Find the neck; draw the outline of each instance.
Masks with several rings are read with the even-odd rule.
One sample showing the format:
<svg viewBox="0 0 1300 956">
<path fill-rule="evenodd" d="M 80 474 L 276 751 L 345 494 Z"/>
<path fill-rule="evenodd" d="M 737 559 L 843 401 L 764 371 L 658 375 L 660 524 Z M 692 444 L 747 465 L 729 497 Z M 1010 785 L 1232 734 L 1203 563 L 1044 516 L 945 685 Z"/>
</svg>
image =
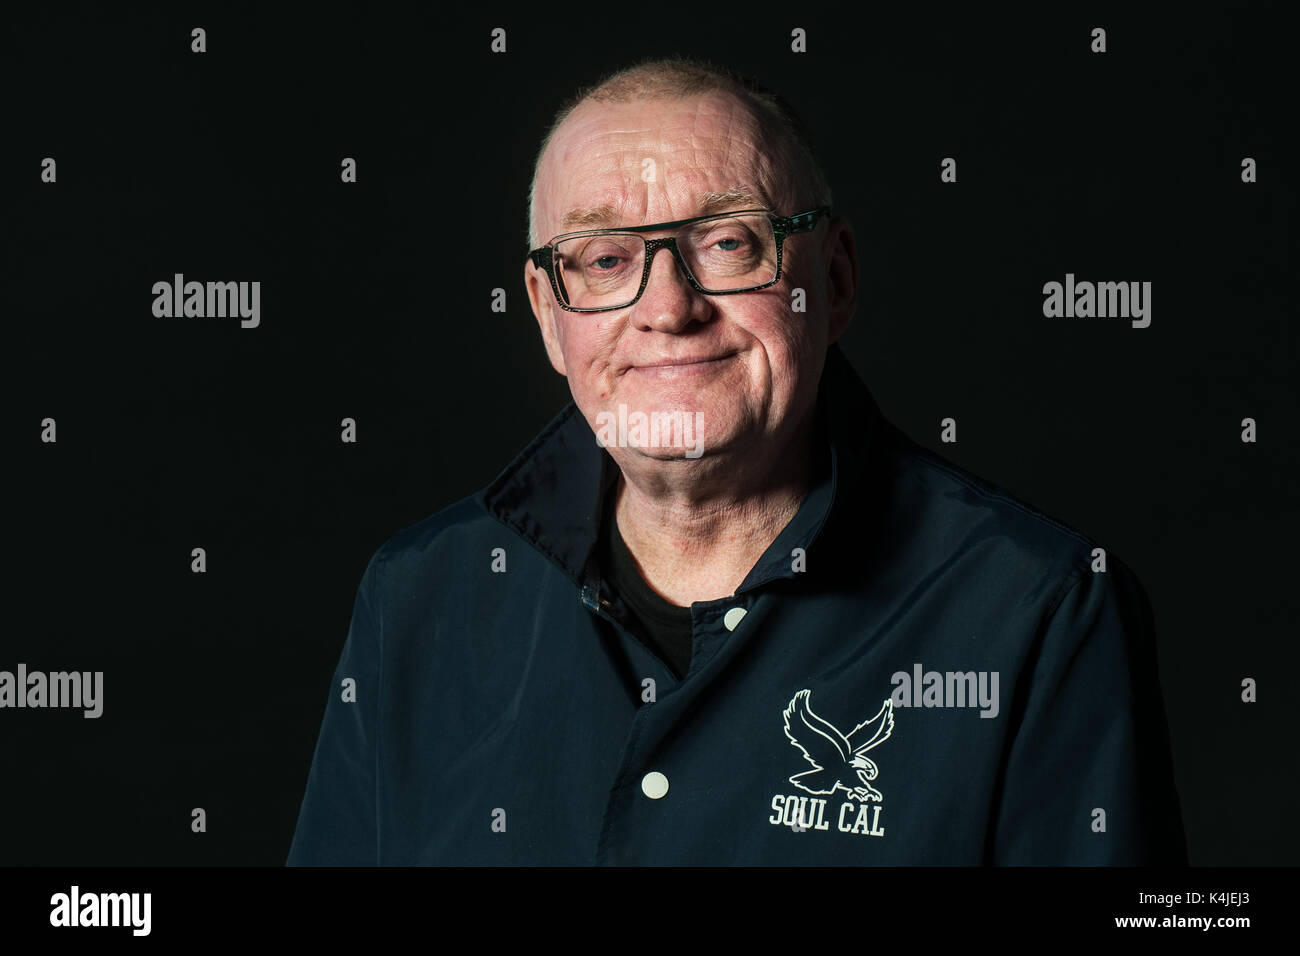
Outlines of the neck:
<svg viewBox="0 0 1300 956">
<path fill-rule="evenodd" d="M 766 455 L 750 456 L 744 461 L 712 460 L 656 462 L 646 467 L 620 464 L 621 475 L 617 484 L 614 516 L 628 549 L 650 587 L 669 601 L 682 606 L 732 595 L 765 551 L 795 515 L 811 487 L 819 448 L 814 405 L 791 439 L 782 444 L 770 443 Z"/>
</svg>

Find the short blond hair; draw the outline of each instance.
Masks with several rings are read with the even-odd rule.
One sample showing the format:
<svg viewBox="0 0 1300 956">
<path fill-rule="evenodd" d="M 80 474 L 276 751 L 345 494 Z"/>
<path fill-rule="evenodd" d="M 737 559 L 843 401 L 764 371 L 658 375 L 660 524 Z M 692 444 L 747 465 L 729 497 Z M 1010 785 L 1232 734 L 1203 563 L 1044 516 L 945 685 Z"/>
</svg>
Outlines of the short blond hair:
<svg viewBox="0 0 1300 956">
<path fill-rule="evenodd" d="M 537 219 L 537 185 L 543 158 L 558 129 L 574 110 L 583 102 L 624 103 L 637 100 L 678 99 L 715 92 L 729 93 L 745 104 L 778 148 L 785 151 L 792 179 L 798 185 L 800 210 L 781 210 L 782 214 L 792 214 L 811 207 L 832 205 L 831 189 L 814 151 L 806 129 L 789 103 L 754 79 L 708 61 L 690 57 L 675 57 L 647 59 L 613 73 L 574 94 L 557 111 L 536 155 L 529 192 L 527 243 L 530 250 L 541 245 Z"/>
</svg>

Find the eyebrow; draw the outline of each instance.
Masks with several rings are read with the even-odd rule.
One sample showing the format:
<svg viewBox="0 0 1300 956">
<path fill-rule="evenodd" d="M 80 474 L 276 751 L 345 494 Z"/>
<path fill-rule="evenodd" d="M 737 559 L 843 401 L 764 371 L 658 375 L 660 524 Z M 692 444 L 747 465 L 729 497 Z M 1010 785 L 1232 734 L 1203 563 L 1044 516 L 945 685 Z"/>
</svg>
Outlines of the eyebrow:
<svg viewBox="0 0 1300 956">
<path fill-rule="evenodd" d="M 697 201 L 698 217 L 739 208 L 762 208 L 770 210 L 772 205 L 757 191 L 743 186 L 735 186 L 722 191 L 704 193 Z M 592 207 L 576 207 L 565 214 L 561 220 L 561 227 L 579 227 L 602 228 L 615 226 L 620 218 L 615 207 L 608 203 Z"/>
</svg>

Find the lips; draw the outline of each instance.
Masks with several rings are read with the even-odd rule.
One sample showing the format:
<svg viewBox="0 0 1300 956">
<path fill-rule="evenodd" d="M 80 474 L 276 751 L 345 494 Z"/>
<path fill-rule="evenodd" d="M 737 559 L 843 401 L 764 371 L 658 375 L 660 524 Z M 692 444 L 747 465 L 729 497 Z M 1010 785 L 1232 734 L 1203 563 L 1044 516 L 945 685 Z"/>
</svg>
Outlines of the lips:
<svg viewBox="0 0 1300 956">
<path fill-rule="evenodd" d="M 657 359 L 634 365 L 635 368 L 648 369 L 664 369 L 685 366 L 706 364 L 713 362 L 718 362 L 731 357 L 735 352 L 715 355 L 703 355 Z"/>
</svg>

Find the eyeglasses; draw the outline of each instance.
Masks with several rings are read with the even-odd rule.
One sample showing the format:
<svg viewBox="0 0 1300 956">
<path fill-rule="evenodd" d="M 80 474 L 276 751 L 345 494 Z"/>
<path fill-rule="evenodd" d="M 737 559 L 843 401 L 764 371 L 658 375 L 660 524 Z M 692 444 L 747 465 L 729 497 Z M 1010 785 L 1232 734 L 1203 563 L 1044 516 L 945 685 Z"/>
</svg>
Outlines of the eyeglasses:
<svg viewBox="0 0 1300 956">
<path fill-rule="evenodd" d="M 713 296 L 753 291 L 771 286 L 780 280 L 783 242 L 790 235 L 814 230 L 820 218 L 829 214 L 829 206 L 788 217 L 777 217 L 763 210 L 744 210 L 656 224 L 618 229 L 602 229 L 563 234 L 528 254 L 533 265 L 546 271 L 560 307 L 570 312 L 597 312 L 625 308 L 637 302 L 647 286 L 654 255 L 659 249 L 668 247 L 688 282 L 696 291 Z M 676 228 L 675 236 L 647 240 L 640 233 Z"/>
</svg>

